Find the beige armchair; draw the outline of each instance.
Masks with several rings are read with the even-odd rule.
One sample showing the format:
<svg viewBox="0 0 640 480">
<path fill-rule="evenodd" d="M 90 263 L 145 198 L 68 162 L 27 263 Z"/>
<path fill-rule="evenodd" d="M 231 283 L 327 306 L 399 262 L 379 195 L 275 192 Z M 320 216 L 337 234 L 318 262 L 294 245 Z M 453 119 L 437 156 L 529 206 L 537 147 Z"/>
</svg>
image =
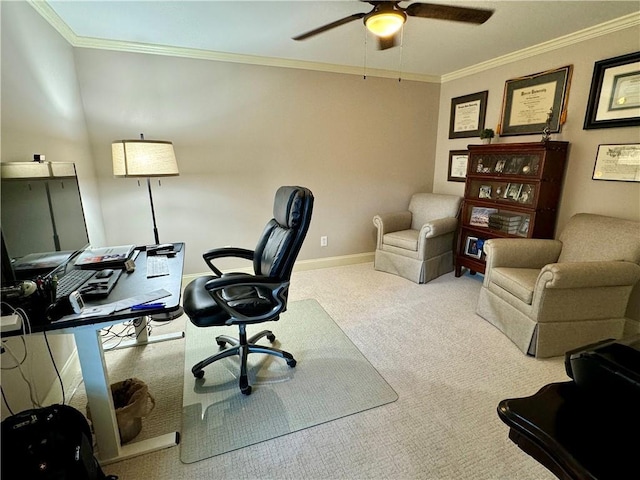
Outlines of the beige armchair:
<svg viewBox="0 0 640 480">
<path fill-rule="evenodd" d="M 498 328 L 525 353 L 537 357 L 549 357 L 562 355 L 569 350 L 605 339 L 622 337 L 626 321 L 625 314 L 633 286 L 640 278 L 640 223 L 606 216 L 581 213 L 571 218 L 558 240 L 528 239 L 490 239 L 483 245 L 486 256 L 486 269 L 477 307 L 477 313 Z"/>
<path fill-rule="evenodd" d="M 453 270 L 453 250 L 455 234 L 458 222 L 457 218 L 461 197 L 450 195 L 427 193 L 413 194 L 407 211 L 376 215 L 372 220 L 377 229 L 377 243 L 374 264 L 376 270 L 396 274 L 417 283 L 424 283 Z"/>
</svg>

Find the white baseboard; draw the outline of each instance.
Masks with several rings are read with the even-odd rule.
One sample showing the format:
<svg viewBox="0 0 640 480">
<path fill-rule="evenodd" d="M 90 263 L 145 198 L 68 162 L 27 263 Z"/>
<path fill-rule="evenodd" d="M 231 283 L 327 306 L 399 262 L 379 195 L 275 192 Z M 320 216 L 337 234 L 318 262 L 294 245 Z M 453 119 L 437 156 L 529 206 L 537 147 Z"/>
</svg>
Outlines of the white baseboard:
<svg viewBox="0 0 640 480">
<path fill-rule="evenodd" d="M 373 262 L 375 254 L 374 252 L 356 254 L 297 261 L 294 266 L 294 271 L 301 271 L 318 269 Z M 183 287 L 200 276 L 210 275 L 210 272 L 200 272 L 200 273 L 185 275 L 183 277 Z M 236 268 L 228 270 L 229 271 L 248 273 L 252 273 L 251 267 L 245 267 L 243 268 Z"/>
<path fill-rule="evenodd" d="M 80 371 L 80 365 L 77 351 L 74 347 L 74 350 L 68 358 L 63 367 L 59 369 L 60 375 L 64 389 L 66 403 L 68 403 L 71 397 L 72 397 L 79 385 L 78 374 Z M 56 377 L 44 400 L 41 405 L 48 405 L 63 403 L 63 397 L 59 381 Z"/>
</svg>

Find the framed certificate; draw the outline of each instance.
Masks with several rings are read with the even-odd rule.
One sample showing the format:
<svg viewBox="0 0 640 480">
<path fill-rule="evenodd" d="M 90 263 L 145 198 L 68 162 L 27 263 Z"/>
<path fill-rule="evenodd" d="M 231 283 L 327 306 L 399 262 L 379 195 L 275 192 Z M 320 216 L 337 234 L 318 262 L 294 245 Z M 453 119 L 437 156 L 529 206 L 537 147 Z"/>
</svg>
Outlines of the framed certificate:
<svg viewBox="0 0 640 480">
<path fill-rule="evenodd" d="M 449 139 L 460 138 L 479 137 L 480 133 L 484 128 L 488 91 L 484 91 L 452 99 L 451 106 L 450 120 Z"/>
<path fill-rule="evenodd" d="M 598 149 L 592 178 L 595 180 L 612 180 L 617 181 L 640 182 L 640 144 L 604 144 L 598 146 Z"/>
<path fill-rule="evenodd" d="M 596 62 L 594 68 L 586 114 L 583 129 L 635 126 L 640 125 L 640 51 L 629 54 Z"/>
<path fill-rule="evenodd" d="M 469 154 L 467 150 L 453 150 L 449 152 L 448 181 L 465 182 L 466 178 L 468 160 Z"/>
<path fill-rule="evenodd" d="M 549 133 L 559 132 L 566 117 L 566 105 L 573 68 L 572 64 L 564 67 L 506 81 L 503 102 L 500 136 L 536 134 L 541 133 L 547 128 Z"/>
</svg>

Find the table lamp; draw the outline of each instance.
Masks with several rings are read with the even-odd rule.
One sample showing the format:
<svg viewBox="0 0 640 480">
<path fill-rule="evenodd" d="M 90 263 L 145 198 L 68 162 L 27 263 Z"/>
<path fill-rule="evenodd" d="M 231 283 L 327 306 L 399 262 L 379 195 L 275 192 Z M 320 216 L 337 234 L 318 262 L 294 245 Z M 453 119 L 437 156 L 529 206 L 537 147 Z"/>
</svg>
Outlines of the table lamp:
<svg viewBox="0 0 640 480">
<path fill-rule="evenodd" d="M 178 176 L 179 172 L 172 142 L 155 140 L 145 140 L 142 134 L 139 140 L 121 140 L 112 142 L 112 156 L 114 177 L 146 177 L 151 209 L 155 245 L 160 244 L 155 214 L 150 177 Z"/>
</svg>

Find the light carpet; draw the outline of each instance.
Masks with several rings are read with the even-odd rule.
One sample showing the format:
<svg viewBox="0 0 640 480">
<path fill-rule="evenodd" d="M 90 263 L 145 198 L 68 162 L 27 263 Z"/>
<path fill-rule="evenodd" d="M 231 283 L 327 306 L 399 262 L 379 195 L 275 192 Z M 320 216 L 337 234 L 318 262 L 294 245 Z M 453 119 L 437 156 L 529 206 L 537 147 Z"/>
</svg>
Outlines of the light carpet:
<svg viewBox="0 0 640 480">
<path fill-rule="evenodd" d="M 289 368 L 284 360 L 270 355 L 249 354 L 249 383 L 253 386 L 252 395 L 244 396 L 238 388 L 239 360 L 237 356 L 225 358 L 206 367 L 204 380 L 196 380 L 191 373 L 191 366 L 219 350 L 214 337 L 223 334 L 237 337 L 238 327 L 222 327 L 198 328 L 188 323 L 186 333 L 182 428 L 180 457 L 182 462 L 191 463 L 396 401 L 398 397 L 396 393 L 336 324 L 316 300 L 310 299 L 290 303 L 287 310 L 278 321 L 249 326 L 248 337 L 265 328 L 272 329 L 276 337 L 275 347 L 291 352 L 297 361 L 296 368 Z M 262 343 L 269 344 L 265 338 Z"/>
</svg>

